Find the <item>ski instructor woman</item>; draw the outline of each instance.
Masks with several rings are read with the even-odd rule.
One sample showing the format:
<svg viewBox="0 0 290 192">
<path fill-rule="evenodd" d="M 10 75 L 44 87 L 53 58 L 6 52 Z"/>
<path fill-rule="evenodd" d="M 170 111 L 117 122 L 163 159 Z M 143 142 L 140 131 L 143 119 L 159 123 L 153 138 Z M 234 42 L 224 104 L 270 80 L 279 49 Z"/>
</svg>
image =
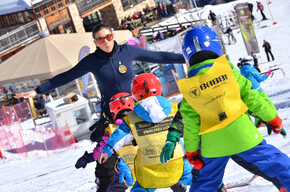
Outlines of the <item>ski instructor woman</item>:
<svg viewBox="0 0 290 192">
<path fill-rule="evenodd" d="M 69 70 L 56 76 L 41 84 L 35 89 L 31 91 L 18 93 L 14 98 L 18 98 L 25 97 L 23 98 L 33 97 L 38 94 L 42 94 L 61 86 L 89 72 L 93 73 L 97 81 L 101 95 L 101 110 L 103 114 L 99 121 L 103 121 L 107 120 L 110 112 L 109 107 L 109 99 L 115 94 L 121 92 L 126 92 L 131 93 L 130 86 L 131 82 L 135 76 L 134 70 L 132 62 L 135 61 L 140 61 L 158 63 L 186 63 L 182 55 L 183 54 L 177 54 L 166 52 L 155 52 L 146 50 L 133 46 L 125 44 L 119 46 L 114 40 L 114 35 L 109 26 L 102 24 L 98 24 L 93 30 L 93 34 L 94 42 L 97 47 L 96 51 L 83 58 L 79 63 Z M 101 131 L 94 131 L 91 136 L 91 141 L 96 141 L 103 136 L 101 134 L 97 134 Z M 93 127 L 98 129 L 98 126 Z"/>
<path fill-rule="evenodd" d="M 95 124 L 90 127 L 90 131 L 93 131 L 90 137 L 91 141 L 99 141 L 104 134 L 104 130 L 111 121 L 109 105 L 110 98 L 117 93 L 122 92 L 131 93 L 130 86 L 132 81 L 135 76 L 134 70 L 132 62 L 135 61 L 151 62 L 156 63 L 185 63 L 183 55 L 166 52 L 154 52 L 126 44 L 118 45 L 114 40 L 114 34 L 108 25 L 100 24 L 95 26 L 92 32 L 94 41 L 94 43 L 97 47 L 95 52 L 90 54 L 81 60 L 79 63 L 69 70 L 56 76 L 41 84 L 35 89 L 31 91 L 19 93 L 15 95 L 15 98 L 27 98 L 36 96 L 38 94 L 42 94 L 61 86 L 89 72 L 93 73 L 95 77 L 99 87 L 101 95 L 101 107 L 102 113 L 100 119 Z"/>
</svg>

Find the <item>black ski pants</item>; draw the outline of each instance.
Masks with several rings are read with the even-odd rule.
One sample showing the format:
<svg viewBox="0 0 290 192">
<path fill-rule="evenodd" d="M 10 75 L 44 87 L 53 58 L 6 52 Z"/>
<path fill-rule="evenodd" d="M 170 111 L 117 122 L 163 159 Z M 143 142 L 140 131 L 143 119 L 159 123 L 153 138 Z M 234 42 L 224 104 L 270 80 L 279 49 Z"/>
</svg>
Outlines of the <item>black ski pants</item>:
<svg viewBox="0 0 290 192">
<path fill-rule="evenodd" d="M 270 62 L 270 60 L 269 53 L 271 56 L 273 61 L 274 59 L 274 57 L 271 51 L 269 50 L 265 50 L 267 57 L 268 62 Z"/>
<path fill-rule="evenodd" d="M 118 158 L 116 153 L 115 153 L 110 157 L 109 157 L 107 161 L 105 163 L 101 164 L 98 163 L 98 161 L 96 161 L 97 163 L 95 170 L 95 174 L 96 178 L 95 182 L 97 186 L 97 192 L 125 192 L 125 191 L 127 188 L 125 184 L 123 182 L 122 184 L 118 183 L 119 182 L 115 180 L 115 172 L 114 168 L 116 161 L 117 163 Z M 119 185 L 117 186 L 112 186 L 114 185 Z M 110 184 L 110 188 L 109 186 Z"/>
</svg>

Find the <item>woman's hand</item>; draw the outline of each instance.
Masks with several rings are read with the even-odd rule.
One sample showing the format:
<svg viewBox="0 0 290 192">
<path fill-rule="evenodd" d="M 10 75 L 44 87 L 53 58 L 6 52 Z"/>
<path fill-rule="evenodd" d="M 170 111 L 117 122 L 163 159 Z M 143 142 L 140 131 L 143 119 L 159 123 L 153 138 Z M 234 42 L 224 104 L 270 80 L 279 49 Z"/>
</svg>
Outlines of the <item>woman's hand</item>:
<svg viewBox="0 0 290 192">
<path fill-rule="evenodd" d="M 37 95 L 37 92 L 34 90 L 31 91 L 18 93 L 14 96 L 16 99 L 21 98 L 28 98 L 33 97 Z"/>
</svg>

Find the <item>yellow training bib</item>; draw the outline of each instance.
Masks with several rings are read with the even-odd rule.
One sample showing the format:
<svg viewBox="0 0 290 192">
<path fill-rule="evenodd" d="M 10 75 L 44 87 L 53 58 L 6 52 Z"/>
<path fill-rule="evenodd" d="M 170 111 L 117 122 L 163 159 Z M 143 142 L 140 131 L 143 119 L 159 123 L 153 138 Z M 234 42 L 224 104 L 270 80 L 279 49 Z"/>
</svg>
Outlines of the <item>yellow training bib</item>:
<svg viewBox="0 0 290 192">
<path fill-rule="evenodd" d="M 199 134 L 203 134 L 220 129 L 226 126 L 235 120 L 243 114 L 248 108 L 242 100 L 240 96 L 240 91 L 238 83 L 231 68 L 226 59 L 224 55 L 216 59 L 215 58 L 213 65 L 208 71 L 201 75 L 192 77 L 178 81 L 180 91 L 186 100 L 197 113 L 199 114 L 201 119 L 200 132 Z"/>
<path fill-rule="evenodd" d="M 145 121 L 139 117 L 133 112 L 128 113 L 125 119 L 131 130 L 137 143 L 139 148 L 135 160 L 135 172 L 138 183 L 144 188 L 162 188 L 169 187 L 177 183 L 180 179 L 183 173 L 184 159 L 184 152 L 182 147 L 179 141 L 176 145 L 173 158 L 166 164 L 161 164 L 160 159 L 160 155 L 163 147 L 166 141 L 166 138 L 168 133 L 168 129 L 172 123 L 175 113 L 173 109 L 169 115 L 162 121 L 158 123 L 151 123 Z"/>
</svg>

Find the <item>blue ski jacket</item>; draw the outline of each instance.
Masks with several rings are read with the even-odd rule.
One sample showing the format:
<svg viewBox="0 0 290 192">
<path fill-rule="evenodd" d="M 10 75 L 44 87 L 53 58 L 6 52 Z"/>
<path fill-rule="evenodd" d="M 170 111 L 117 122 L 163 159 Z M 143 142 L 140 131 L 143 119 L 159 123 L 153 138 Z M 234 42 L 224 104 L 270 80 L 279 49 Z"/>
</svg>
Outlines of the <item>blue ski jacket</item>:
<svg viewBox="0 0 290 192">
<path fill-rule="evenodd" d="M 243 65 L 240 69 L 241 74 L 252 82 L 252 89 L 256 89 L 259 92 L 263 91 L 263 90 L 260 85 L 260 81 L 261 82 L 267 79 L 268 77 L 265 73 L 264 75 L 260 75 L 260 73 L 255 68 L 250 65 Z"/>
<path fill-rule="evenodd" d="M 104 112 L 110 112 L 109 107 L 109 102 L 111 97 L 115 94 L 120 92 L 124 92 L 131 93 L 130 86 L 132 81 L 135 76 L 134 69 L 132 62 L 135 61 L 139 61 L 157 63 L 186 63 L 182 54 L 178 54 L 166 52 L 160 52 L 150 51 L 137 47 L 126 44 L 118 45 L 115 42 L 115 47 L 112 56 L 108 56 L 101 53 L 98 49 L 81 60 L 79 63 L 69 70 L 54 77 L 38 86 L 38 91 L 42 94 L 65 84 L 89 72 L 93 73 L 95 77 L 99 87 L 101 95 L 101 110 Z M 119 65 L 125 65 L 126 67 L 125 73 L 119 72 Z"/>
</svg>

